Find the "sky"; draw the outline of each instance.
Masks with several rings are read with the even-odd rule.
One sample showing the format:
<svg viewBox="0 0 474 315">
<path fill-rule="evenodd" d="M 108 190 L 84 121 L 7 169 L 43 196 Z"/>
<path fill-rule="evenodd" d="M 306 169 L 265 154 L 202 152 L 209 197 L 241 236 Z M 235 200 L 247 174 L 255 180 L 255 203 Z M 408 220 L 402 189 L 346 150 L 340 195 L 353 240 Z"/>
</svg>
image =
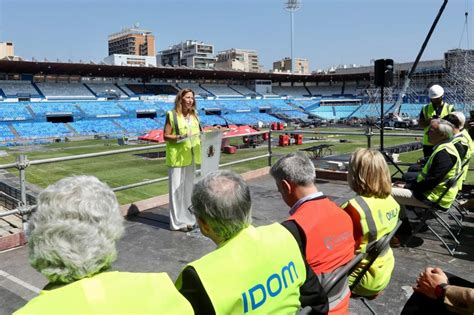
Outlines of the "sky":
<svg viewBox="0 0 474 315">
<path fill-rule="evenodd" d="M 286 0 L 51 0 L 0 0 L 0 41 L 13 41 L 15 48 L 15 54 L 25 59 L 71 61 L 100 62 L 108 55 L 107 36 L 139 22 L 140 28 L 152 31 L 156 38 L 156 50 L 160 51 L 187 39 L 193 39 L 214 45 L 215 52 L 233 48 L 257 50 L 262 65 L 266 71 L 271 68 L 273 62 L 290 55 L 290 13 L 284 9 Z M 370 65 L 373 59 L 390 58 L 398 62 L 405 62 L 414 60 L 443 1 L 439 0 L 302 0 L 301 7 L 294 15 L 294 56 L 309 59 L 310 70 L 325 69 L 342 64 Z M 449 0 L 446 9 L 437 26 L 421 60 L 442 59 L 445 51 L 456 48 L 472 48 L 473 40 L 472 16 L 473 0 Z M 469 14 L 467 31 L 463 32 L 466 9 Z"/>
</svg>

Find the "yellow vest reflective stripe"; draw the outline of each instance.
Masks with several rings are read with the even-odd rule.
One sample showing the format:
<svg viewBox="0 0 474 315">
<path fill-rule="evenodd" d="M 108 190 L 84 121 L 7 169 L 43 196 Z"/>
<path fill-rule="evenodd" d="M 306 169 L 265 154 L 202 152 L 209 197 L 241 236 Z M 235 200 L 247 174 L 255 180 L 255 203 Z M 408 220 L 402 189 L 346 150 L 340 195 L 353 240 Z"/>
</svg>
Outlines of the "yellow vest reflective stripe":
<svg viewBox="0 0 474 315">
<path fill-rule="evenodd" d="M 366 197 L 358 196 L 348 202 L 349 205 L 356 209 L 360 217 L 360 224 L 362 235 L 362 239 L 356 252 L 367 252 L 376 242 L 389 233 L 396 227 L 399 216 L 400 207 L 393 197 L 389 196 L 384 199 L 372 197 Z M 385 252 L 380 254 L 361 281 L 357 288 L 355 289 L 355 293 L 367 296 L 376 294 L 385 288 L 389 283 L 394 267 L 394 258 L 392 250 L 389 246 Z M 355 280 L 359 272 L 361 272 L 365 265 L 369 263 L 368 259 L 363 259 L 352 274 L 348 277 L 350 285 Z"/>
<path fill-rule="evenodd" d="M 472 154 L 471 145 L 472 140 L 468 139 L 463 133 L 459 133 L 452 139 L 452 143 L 454 144 L 461 143 L 463 147 L 467 147 L 465 155 L 461 162 L 463 164 L 467 163 L 462 169 L 463 174 L 461 178 L 458 182 L 459 189 L 461 189 L 464 181 L 466 179 L 469 167 L 469 163 L 468 163 L 470 159 Z"/>
<path fill-rule="evenodd" d="M 271 225 L 258 227 L 249 226 L 215 250 L 200 259 L 189 264 L 195 269 L 208 295 L 217 314 L 295 314 L 300 305 L 299 296 L 299 290 L 306 279 L 306 271 L 304 261 L 296 241 L 289 231 L 279 224 L 275 223 Z M 175 283 L 178 289 L 182 286 L 181 274 Z"/>
<path fill-rule="evenodd" d="M 432 154 L 425 165 L 422 170 L 417 177 L 417 182 L 422 181 L 426 176 L 433 160 L 436 154 L 442 150 L 446 150 L 449 154 L 457 157 L 455 165 L 451 169 L 445 176 L 443 180 L 434 188 L 430 191 L 424 193 L 425 197 L 432 202 L 436 202 L 446 189 L 447 188 L 446 184 L 449 179 L 456 176 L 461 170 L 461 163 L 459 155 L 457 151 L 452 142 L 446 142 L 436 145 Z M 458 186 L 456 186 L 449 189 L 449 190 L 443 197 L 439 203 L 440 206 L 448 210 L 454 200 L 459 189 Z"/>
<path fill-rule="evenodd" d="M 186 139 L 178 144 L 174 141 L 166 141 L 166 165 L 172 167 L 183 167 L 191 165 L 194 157 L 194 164 L 201 164 L 201 149 L 199 136 L 195 136 Z M 173 135 L 186 135 L 190 132 L 197 135 L 200 131 L 200 125 L 197 117 L 190 115 L 191 123 L 191 127 L 189 130 L 187 120 L 181 115 L 176 114 L 174 110 L 166 113 L 171 126 Z M 176 130 L 176 125 L 179 130 Z"/>
<path fill-rule="evenodd" d="M 464 158 L 463 164 L 464 162 L 468 163 L 464 166 L 463 170 L 463 174 L 461 183 L 462 183 L 466 180 L 469 170 L 469 162 L 468 162 L 472 156 L 472 153 L 474 149 L 473 144 L 472 138 L 471 137 L 466 129 L 464 129 L 460 132 L 463 136 L 464 140 L 468 145 L 468 150 L 466 153 L 465 160 Z M 460 189 L 463 186 L 461 185 Z"/>
<path fill-rule="evenodd" d="M 188 301 L 177 291 L 172 281 L 166 273 L 139 273 L 117 272 L 105 272 L 89 278 L 83 279 L 62 287 L 48 291 L 42 291 L 39 296 L 33 299 L 14 314 L 99 314 L 194 314 L 192 307 Z"/>
<path fill-rule="evenodd" d="M 435 115 L 436 111 L 433 106 L 431 102 L 423 107 L 423 113 L 424 117 L 426 120 L 430 119 Z M 454 108 L 453 105 L 450 105 L 444 102 L 443 103 L 443 107 L 441 113 L 440 118 L 443 118 L 452 112 Z M 428 137 L 427 133 L 430 127 L 430 125 L 426 126 L 428 127 L 424 127 L 423 145 L 433 145 L 428 141 Z"/>
<path fill-rule="evenodd" d="M 462 129 L 461 132 L 461 133 L 467 141 L 469 144 L 469 146 L 471 150 L 471 153 L 473 149 L 474 151 L 473 143 L 472 139 L 469 133 L 466 129 Z"/>
</svg>

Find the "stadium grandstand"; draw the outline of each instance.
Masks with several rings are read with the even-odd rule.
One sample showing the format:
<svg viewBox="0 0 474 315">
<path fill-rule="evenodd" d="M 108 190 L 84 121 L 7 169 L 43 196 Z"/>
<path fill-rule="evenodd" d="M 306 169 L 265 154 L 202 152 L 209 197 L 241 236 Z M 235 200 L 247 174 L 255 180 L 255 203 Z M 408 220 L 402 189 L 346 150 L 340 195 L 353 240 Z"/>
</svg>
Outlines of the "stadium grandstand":
<svg viewBox="0 0 474 315">
<path fill-rule="evenodd" d="M 204 70 L 175 67 L 130 67 L 88 64 L 0 60 L 0 142 L 5 145 L 11 145 L 61 137 L 89 136 L 99 134 L 108 136 L 144 134 L 152 129 L 163 128 L 165 112 L 172 109 L 174 97 L 179 89 L 189 88 L 195 91 L 201 120 L 204 125 L 222 125 L 231 124 L 264 127 L 274 122 L 296 122 L 312 117 L 334 121 L 352 118 L 379 117 L 380 91 L 371 84 L 374 75 L 372 67 L 344 68 L 328 73 L 295 76 L 285 73 L 247 73 L 240 71 Z M 459 87 L 449 84 L 450 70 L 444 67 L 450 60 L 421 61 L 399 108 L 391 107 L 400 94 L 404 76 L 412 63 L 397 64 L 394 85 L 390 87 L 386 101 L 388 110 L 395 110 L 409 118 L 416 118 L 423 104 L 429 101 L 427 94 L 428 88 L 435 83 L 446 84 L 446 97 L 459 96 Z M 462 102 L 453 102 L 457 109 L 469 112 L 470 105 Z M 448 52 L 444 58 L 452 56 Z"/>
</svg>

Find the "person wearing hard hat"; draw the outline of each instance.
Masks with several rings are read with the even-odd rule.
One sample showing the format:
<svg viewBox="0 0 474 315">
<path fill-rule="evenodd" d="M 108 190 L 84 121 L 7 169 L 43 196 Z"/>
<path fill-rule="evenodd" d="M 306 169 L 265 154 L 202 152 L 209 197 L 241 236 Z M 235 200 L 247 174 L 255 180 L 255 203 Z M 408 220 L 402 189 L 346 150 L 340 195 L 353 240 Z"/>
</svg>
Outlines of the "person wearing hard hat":
<svg viewBox="0 0 474 315">
<path fill-rule="evenodd" d="M 449 114 L 454 111 L 454 106 L 450 105 L 443 101 L 444 89 L 440 85 L 436 85 L 431 86 L 429 90 L 429 95 L 431 102 L 423 107 L 420 113 L 419 120 L 419 125 L 424 128 L 423 145 L 423 153 L 425 158 L 431 156 L 433 149 L 433 145 L 428 140 L 428 132 L 430 125 L 431 119 L 441 119 Z"/>
</svg>

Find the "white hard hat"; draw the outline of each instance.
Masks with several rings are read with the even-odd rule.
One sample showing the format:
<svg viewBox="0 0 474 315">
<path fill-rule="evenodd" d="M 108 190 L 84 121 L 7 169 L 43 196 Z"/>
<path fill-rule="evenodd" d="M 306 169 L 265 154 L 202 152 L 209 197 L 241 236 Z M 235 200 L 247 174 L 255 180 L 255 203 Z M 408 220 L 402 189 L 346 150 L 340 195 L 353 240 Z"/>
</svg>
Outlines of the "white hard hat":
<svg viewBox="0 0 474 315">
<path fill-rule="evenodd" d="M 443 96 L 444 94 L 444 89 L 439 85 L 433 85 L 429 90 L 429 97 L 430 99 L 439 98 Z"/>
</svg>

